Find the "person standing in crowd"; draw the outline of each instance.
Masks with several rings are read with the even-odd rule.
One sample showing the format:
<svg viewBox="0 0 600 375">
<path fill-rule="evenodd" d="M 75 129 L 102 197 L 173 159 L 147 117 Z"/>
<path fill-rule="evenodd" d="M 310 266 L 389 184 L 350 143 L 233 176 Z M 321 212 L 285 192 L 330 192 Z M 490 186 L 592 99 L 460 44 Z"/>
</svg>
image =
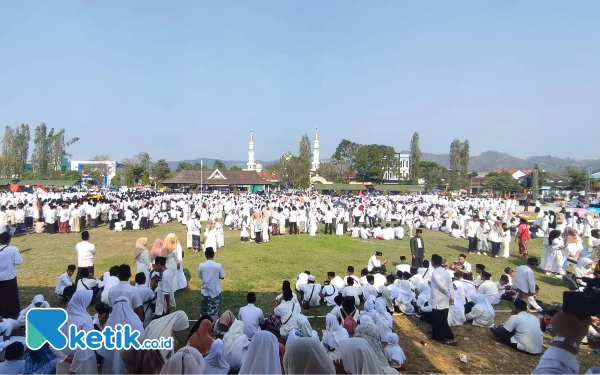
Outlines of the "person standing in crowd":
<svg viewBox="0 0 600 375">
<path fill-rule="evenodd" d="M 221 315 L 221 307 L 222 299 L 220 281 L 225 278 L 225 272 L 221 264 L 216 262 L 213 260 L 215 255 L 213 248 L 210 247 L 205 250 L 205 256 L 207 260 L 199 265 L 198 276 L 202 281 L 201 292 L 201 315 L 212 316 L 215 322 Z"/>
<path fill-rule="evenodd" d="M 477 252 L 477 232 L 479 228 L 480 224 L 476 215 L 474 215 L 471 221 L 468 222 L 466 229 L 466 235 L 468 239 L 468 250 L 469 254 L 473 254 Z"/>
<path fill-rule="evenodd" d="M 412 266 L 414 270 L 423 267 L 423 261 L 426 255 L 425 251 L 424 242 L 422 236 L 422 229 L 417 229 L 415 236 L 411 238 L 410 243 L 410 247 L 412 259 Z"/>
<path fill-rule="evenodd" d="M 449 273 L 441 267 L 443 258 L 435 253 L 431 259 L 431 263 L 434 269 L 431 281 L 433 307 L 432 314 L 432 339 L 442 342 L 448 345 L 455 346 L 458 344 L 448 323 L 449 306 L 454 304 L 454 287 Z"/>
<path fill-rule="evenodd" d="M 158 319 L 170 313 L 175 304 L 174 297 L 174 293 L 175 289 L 174 284 L 174 275 L 172 270 L 166 268 L 166 257 L 159 257 L 161 256 L 155 258 L 156 269 L 159 273 L 158 275 L 152 276 L 158 278 L 158 286 L 156 290 L 156 299 L 154 319 Z"/>
<path fill-rule="evenodd" d="M 515 239 L 518 243 L 519 249 L 519 253 L 524 260 L 528 257 L 528 246 L 530 238 L 530 226 L 526 217 L 520 217 L 520 225 L 518 226 L 517 233 Z"/>
<path fill-rule="evenodd" d="M 81 239 L 83 240 L 76 245 L 76 250 L 78 258 L 78 267 L 76 280 L 80 278 L 81 268 L 87 268 L 93 276 L 94 274 L 94 257 L 96 253 L 95 245 L 89 242 L 90 236 L 88 231 L 81 232 Z"/>
<path fill-rule="evenodd" d="M 14 317 L 18 315 L 20 310 L 19 290 L 17 281 L 16 266 L 22 264 L 23 260 L 17 247 L 10 245 L 11 240 L 10 236 L 7 232 L 0 233 L 0 317 Z"/>
</svg>

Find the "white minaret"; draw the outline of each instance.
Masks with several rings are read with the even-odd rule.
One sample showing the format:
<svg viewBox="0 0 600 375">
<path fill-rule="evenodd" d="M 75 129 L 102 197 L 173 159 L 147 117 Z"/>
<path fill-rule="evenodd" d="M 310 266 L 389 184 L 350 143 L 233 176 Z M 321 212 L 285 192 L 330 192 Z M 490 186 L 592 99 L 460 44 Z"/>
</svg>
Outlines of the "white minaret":
<svg viewBox="0 0 600 375">
<path fill-rule="evenodd" d="M 320 163 L 319 149 L 319 145 L 318 128 L 316 128 L 314 137 L 313 156 L 312 166 L 311 170 L 312 172 L 316 172 L 318 170 Z"/>
<path fill-rule="evenodd" d="M 255 170 L 256 162 L 255 164 L 254 151 L 254 146 L 253 133 L 251 129 L 249 144 L 248 158 L 247 169 L 245 169 L 250 171 Z"/>
</svg>

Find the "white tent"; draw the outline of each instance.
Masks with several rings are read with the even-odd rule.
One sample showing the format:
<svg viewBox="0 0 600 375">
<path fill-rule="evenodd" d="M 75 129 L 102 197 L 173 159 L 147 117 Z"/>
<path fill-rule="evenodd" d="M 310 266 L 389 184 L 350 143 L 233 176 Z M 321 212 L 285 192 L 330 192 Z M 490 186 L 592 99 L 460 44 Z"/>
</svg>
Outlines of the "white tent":
<svg viewBox="0 0 600 375">
<path fill-rule="evenodd" d="M 600 179 L 600 172 L 596 172 L 596 173 L 589 175 L 589 179 Z"/>
</svg>

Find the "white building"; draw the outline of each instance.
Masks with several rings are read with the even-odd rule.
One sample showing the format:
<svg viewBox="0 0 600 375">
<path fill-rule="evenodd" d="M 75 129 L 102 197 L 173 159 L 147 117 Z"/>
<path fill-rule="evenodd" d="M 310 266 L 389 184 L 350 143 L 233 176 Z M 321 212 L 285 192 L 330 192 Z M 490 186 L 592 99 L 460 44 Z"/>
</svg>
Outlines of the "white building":
<svg viewBox="0 0 600 375">
<path fill-rule="evenodd" d="M 99 167 L 104 168 L 102 181 L 97 181 L 99 185 L 106 186 L 110 184 L 111 179 L 115 176 L 117 171 L 122 165 L 116 161 L 71 161 L 71 170 L 78 172 L 82 179 L 91 179 L 92 177 L 83 173 L 86 167 L 92 167 L 97 168 Z"/>
<path fill-rule="evenodd" d="M 242 170 L 247 171 L 255 171 L 260 173 L 262 170 L 262 165 L 255 162 L 254 147 L 253 131 L 251 129 L 249 144 L 248 159 L 247 168 Z"/>
<path fill-rule="evenodd" d="M 387 182 L 397 182 L 400 180 L 405 180 L 409 179 L 410 163 L 410 153 L 407 151 L 402 151 L 395 154 L 395 160 L 390 160 L 384 159 L 383 163 L 384 175 L 383 179 Z"/>
<path fill-rule="evenodd" d="M 313 148 L 313 159 L 312 163 L 311 172 L 316 172 L 318 169 L 320 165 L 320 158 L 319 143 L 318 128 L 315 129 Z"/>
</svg>

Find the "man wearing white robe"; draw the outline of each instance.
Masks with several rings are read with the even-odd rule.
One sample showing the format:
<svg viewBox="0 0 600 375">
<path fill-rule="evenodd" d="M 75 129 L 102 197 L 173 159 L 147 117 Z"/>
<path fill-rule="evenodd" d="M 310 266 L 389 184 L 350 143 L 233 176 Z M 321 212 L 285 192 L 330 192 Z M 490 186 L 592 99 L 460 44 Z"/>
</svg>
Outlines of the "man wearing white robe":
<svg viewBox="0 0 600 375">
<path fill-rule="evenodd" d="M 497 287 L 495 283 L 491 279 L 491 275 L 487 272 L 483 272 L 482 276 L 483 282 L 478 288 L 478 293 L 484 295 L 492 305 L 499 304 L 500 300 Z"/>
</svg>

